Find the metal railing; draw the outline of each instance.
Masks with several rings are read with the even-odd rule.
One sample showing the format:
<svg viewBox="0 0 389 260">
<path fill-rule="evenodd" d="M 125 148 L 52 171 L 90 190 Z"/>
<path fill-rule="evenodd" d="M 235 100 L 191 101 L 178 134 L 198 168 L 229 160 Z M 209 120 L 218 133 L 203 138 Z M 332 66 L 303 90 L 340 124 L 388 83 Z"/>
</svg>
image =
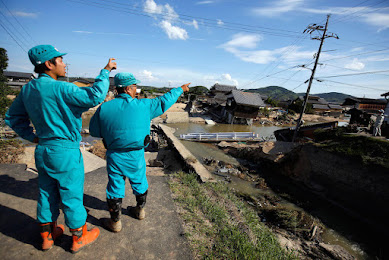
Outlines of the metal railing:
<svg viewBox="0 0 389 260">
<path fill-rule="evenodd" d="M 255 139 L 259 137 L 256 133 L 252 132 L 220 132 L 218 133 L 194 133 L 182 134 L 180 135 L 180 139 L 189 140 L 208 140 L 212 139 L 217 140 L 225 140 L 229 139 L 233 140 L 246 139 Z"/>
</svg>

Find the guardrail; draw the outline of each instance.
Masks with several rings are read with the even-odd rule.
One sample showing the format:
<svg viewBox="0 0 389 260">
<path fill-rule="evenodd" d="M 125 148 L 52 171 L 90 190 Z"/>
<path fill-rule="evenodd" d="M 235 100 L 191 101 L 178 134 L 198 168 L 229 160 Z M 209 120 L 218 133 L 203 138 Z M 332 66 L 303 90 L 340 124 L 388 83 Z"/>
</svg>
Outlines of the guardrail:
<svg viewBox="0 0 389 260">
<path fill-rule="evenodd" d="M 253 132 L 220 132 L 218 133 L 194 133 L 182 134 L 180 135 L 180 139 L 187 140 L 226 140 L 231 139 L 229 140 L 252 139 L 256 139 L 260 137 L 255 133 Z"/>
</svg>

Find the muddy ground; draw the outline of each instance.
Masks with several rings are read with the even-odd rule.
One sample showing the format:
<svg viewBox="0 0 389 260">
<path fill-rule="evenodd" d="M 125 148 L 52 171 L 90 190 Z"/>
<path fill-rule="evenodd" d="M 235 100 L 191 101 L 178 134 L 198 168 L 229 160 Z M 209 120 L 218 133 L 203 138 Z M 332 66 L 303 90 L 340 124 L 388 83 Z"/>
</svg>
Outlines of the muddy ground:
<svg viewBox="0 0 389 260">
<path fill-rule="evenodd" d="M 246 196 L 246 200 L 258 209 L 259 216 L 265 218 L 267 222 L 282 234 L 286 234 L 291 237 L 292 242 L 286 244 L 299 251 L 303 250 L 309 257 L 310 251 L 301 246 L 301 240 L 315 248 L 319 243 L 310 244 L 313 240 L 320 243 L 322 233 L 328 228 L 334 229 L 350 240 L 359 244 L 365 252 L 354 256 L 360 258 L 385 259 L 388 255 L 385 242 L 388 229 L 385 219 L 389 216 L 387 208 L 388 196 L 387 187 L 389 179 L 389 175 L 386 168 L 362 164 L 351 158 L 324 151 L 311 145 L 306 145 L 294 147 L 291 143 L 275 142 L 267 142 L 259 144 L 220 143 L 218 147 L 241 161 L 241 167 L 225 166 L 238 169 L 230 172 L 243 179 L 255 182 L 259 188 L 264 189 L 268 187 L 280 194 L 280 197 L 260 197 Z M 285 209 L 279 202 L 283 197 L 304 209 L 304 211 Z"/>
</svg>

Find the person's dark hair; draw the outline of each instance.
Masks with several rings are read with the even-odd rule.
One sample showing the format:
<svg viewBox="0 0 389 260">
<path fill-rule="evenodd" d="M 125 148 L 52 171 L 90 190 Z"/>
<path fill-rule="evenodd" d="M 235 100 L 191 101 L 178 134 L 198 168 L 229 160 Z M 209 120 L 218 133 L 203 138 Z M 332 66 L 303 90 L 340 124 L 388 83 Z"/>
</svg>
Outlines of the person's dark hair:
<svg viewBox="0 0 389 260">
<path fill-rule="evenodd" d="M 34 69 L 34 72 L 39 74 L 43 73 L 48 70 L 49 70 L 46 65 L 45 63 L 41 63 L 43 64 L 36 65 Z M 55 57 L 51 59 L 48 61 L 54 65 L 56 65 L 56 58 L 58 57 Z"/>
<path fill-rule="evenodd" d="M 126 93 L 124 92 L 125 88 L 125 87 L 116 87 L 117 94 L 119 94 Z"/>
</svg>

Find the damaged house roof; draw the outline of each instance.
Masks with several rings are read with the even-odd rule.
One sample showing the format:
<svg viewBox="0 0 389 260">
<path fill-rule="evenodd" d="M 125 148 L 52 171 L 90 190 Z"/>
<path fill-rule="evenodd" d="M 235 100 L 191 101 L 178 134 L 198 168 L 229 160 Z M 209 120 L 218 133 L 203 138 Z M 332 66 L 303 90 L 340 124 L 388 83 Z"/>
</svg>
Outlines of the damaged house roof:
<svg viewBox="0 0 389 260">
<path fill-rule="evenodd" d="M 256 93 L 244 92 L 237 90 L 232 90 L 230 97 L 234 98 L 235 102 L 240 105 L 244 105 L 258 107 L 263 107 L 266 105 L 265 104 L 262 99 L 260 94 Z"/>
<path fill-rule="evenodd" d="M 222 85 L 217 83 L 213 85 L 210 90 L 212 91 L 229 92 L 233 90 L 237 90 L 236 86 L 228 85 Z"/>
</svg>

